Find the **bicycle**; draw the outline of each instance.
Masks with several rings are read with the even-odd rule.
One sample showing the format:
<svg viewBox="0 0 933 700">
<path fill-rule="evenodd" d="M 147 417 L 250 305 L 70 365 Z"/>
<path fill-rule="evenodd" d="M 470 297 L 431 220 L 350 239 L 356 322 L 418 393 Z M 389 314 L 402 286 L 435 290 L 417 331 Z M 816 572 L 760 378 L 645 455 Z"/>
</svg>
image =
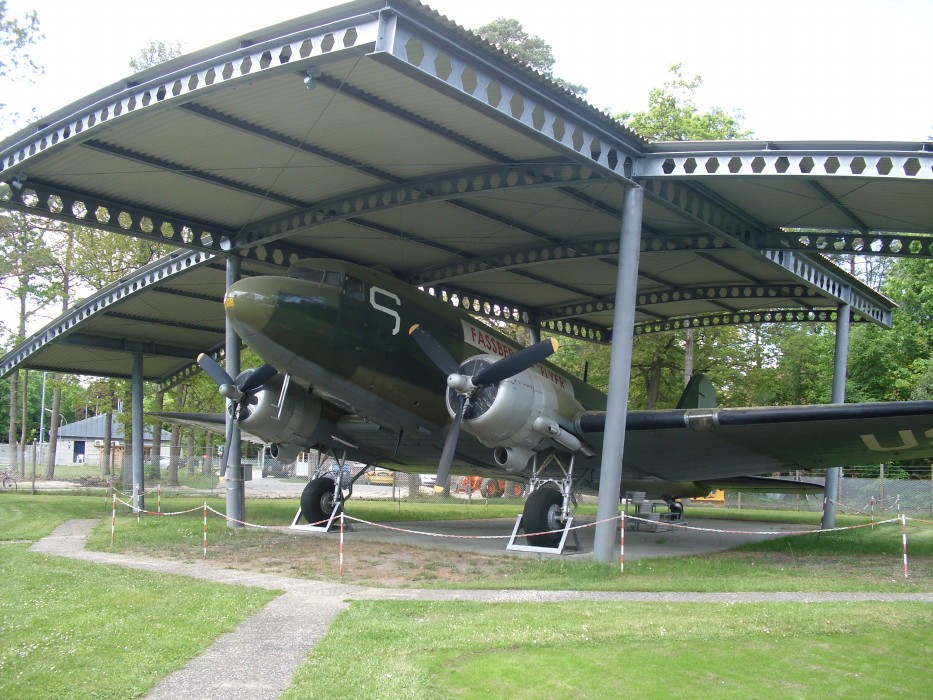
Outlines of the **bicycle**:
<svg viewBox="0 0 933 700">
<path fill-rule="evenodd" d="M 18 488 L 18 480 L 15 474 L 8 470 L 2 470 L 0 473 L 0 482 L 2 482 L 2 488 L 5 489 L 11 488 L 15 490 Z"/>
</svg>

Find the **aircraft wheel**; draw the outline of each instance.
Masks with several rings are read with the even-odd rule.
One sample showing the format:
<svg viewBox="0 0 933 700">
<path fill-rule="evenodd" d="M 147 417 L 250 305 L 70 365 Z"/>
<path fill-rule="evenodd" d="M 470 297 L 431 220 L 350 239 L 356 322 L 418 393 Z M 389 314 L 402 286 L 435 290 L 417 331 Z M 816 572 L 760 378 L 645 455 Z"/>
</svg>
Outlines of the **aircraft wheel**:
<svg viewBox="0 0 933 700">
<path fill-rule="evenodd" d="M 508 481 L 507 480 L 506 485 L 505 497 L 520 498 L 525 495 L 525 486 L 522 482 Z"/>
<path fill-rule="evenodd" d="M 561 529 L 564 525 L 561 515 L 563 496 L 556 489 L 544 487 L 538 489 L 531 494 L 526 502 L 523 513 L 523 526 L 526 533 L 547 532 L 545 534 L 528 537 L 529 543 L 535 546 L 556 547 L 560 542 L 562 533 L 553 531 Z"/>
<path fill-rule="evenodd" d="M 497 497 L 497 496 L 501 495 L 498 482 L 496 479 L 488 478 L 482 481 L 480 488 L 480 492 L 483 497 L 488 499 Z"/>
<path fill-rule="evenodd" d="M 318 525 L 329 518 L 334 509 L 334 498 L 335 482 L 329 477 L 318 477 L 307 484 L 302 493 L 300 504 L 302 515 L 308 523 Z"/>
</svg>

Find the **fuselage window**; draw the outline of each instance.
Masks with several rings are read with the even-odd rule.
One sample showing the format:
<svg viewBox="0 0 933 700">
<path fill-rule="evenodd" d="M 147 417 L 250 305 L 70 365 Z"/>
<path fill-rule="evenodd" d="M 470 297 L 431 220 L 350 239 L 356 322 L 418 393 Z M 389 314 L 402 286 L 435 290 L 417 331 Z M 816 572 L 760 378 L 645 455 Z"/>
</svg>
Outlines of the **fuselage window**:
<svg viewBox="0 0 933 700">
<path fill-rule="evenodd" d="M 338 287 L 338 288 L 342 286 L 343 279 L 343 275 L 339 272 L 327 271 L 324 277 L 324 284 L 328 286 Z"/>
<path fill-rule="evenodd" d="M 352 299 L 360 301 L 365 301 L 365 285 L 361 280 L 348 276 L 345 283 L 345 293 Z"/>
<path fill-rule="evenodd" d="M 325 275 L 324 271 L 317 269 L 294 266 L 288 272 L 288 276 L 293 278 L 300 279 L 316 283 L 323 283 Z"/>
</svg>

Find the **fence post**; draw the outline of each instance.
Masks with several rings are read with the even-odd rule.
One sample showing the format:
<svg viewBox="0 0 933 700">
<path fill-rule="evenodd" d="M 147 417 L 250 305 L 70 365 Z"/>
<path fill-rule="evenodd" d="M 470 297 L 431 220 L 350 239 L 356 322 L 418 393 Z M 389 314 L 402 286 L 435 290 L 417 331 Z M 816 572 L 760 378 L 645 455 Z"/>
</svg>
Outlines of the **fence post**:
<svg viewBox="0 0 933 700">
<path fill-rule="evenodd" d="M 203 507 L 203 557 L 207 558 L 206 557 L 207 543 L 207 503 L 205 500 Z"/>
</svg>

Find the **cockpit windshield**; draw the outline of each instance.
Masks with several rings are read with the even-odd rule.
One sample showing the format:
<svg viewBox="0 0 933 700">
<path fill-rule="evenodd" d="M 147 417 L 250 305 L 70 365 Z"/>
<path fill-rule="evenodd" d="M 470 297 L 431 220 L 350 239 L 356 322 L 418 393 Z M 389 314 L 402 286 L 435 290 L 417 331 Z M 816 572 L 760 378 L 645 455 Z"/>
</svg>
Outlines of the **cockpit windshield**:
<svg viewBox="0 0 933 700">
<path fill-rule="evenodd" d="M 286 276 L 339 288 L 341 288 L 343 283 L 343 277 L 342 273 L 331 271 L 326 271 L 319 269 L 304 266 L 299 263 L 291 266 Z"/>
</svg>

